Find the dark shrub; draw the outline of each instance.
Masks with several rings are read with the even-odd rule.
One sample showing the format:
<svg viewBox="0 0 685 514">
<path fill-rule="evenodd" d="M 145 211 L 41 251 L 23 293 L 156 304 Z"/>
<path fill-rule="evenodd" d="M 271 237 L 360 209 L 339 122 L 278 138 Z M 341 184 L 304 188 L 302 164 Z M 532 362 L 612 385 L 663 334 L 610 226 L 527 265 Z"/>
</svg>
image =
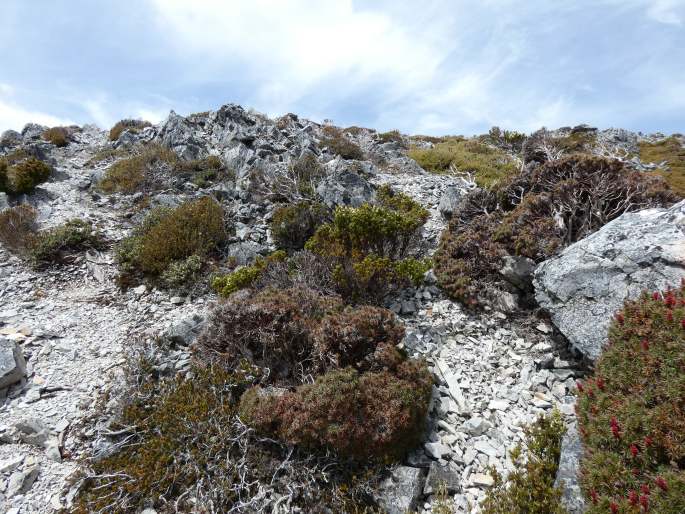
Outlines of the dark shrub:
<svg viewBox="0 0 685 514">
<path fill-rule="evenodd" d="M 70 134 L 66 127 L 54 127 L 44 131 L 42 135 L 43 139 L 49 142 L 58 147 L 66 147 L 70 140 Z"/>
<path fill-rule="evenodd" d="M 572 155 L 522 172 L 490 192 L 477 191 L 469 195 L 460 211 L 455 214 L 443 236 L 435 257 L 435 271 L 440 284 L 451 296 L 473 305 L 484 283 L 501 281 L 498 275 L 503 255 L 526 256 L 538 262 L 550 257 L 560 250 L 592 233 L 623 213 L 651 207 L 669 205 L 677 199 L 660 178 L 627 169 L 619 162 L 596 157 Z"/>
<path fill-rule="evenodd" d="M 197 354 L 205 362 L 219 362 L 229 369 L 237 368 L 243 359 L 265 370 L 267 383 L 287 384 L 298 383 L 302 373 L 313 369 L 313 351 L 312 332 L 327 313 L 343 308 L 341 302 L 335 298 L 325 297 L 307 289 L 290 289 L 286 290 L 265 290 L 255 294 L 239 294 L 218 305 L 211 315 L 207 328 L 196 342 Z"/>
<path fill-rule="evenodd" d="M 32 246 L 37 229 L 37 211 L 29 205 L 25 204 L 20 205 L 0 211 L 0 240 L 11 252 L 23 253 Z"/>
<path fill-rule="evenodd" d="M 223 208 L 215 201 L 208 197 L 187 202 L 174 209 L 158 208 L 152 211 L 140 226 L 135 228 L 132 235 L 121 242 L 117 252 L 117 258 L 123 273 L 141 273 L 148 276 L 156 277 L 164 273 L 173 262 L 182 261 L 194 255 L 204 258 L 216 255 L 228 239 Z"/>
<path fill-rule="evenodd" d="M 50 166 L 44 162 L 34 157 L 24 157 L 24 153 L 20 152 L 0 159 L 0 190 L 12 194 L 21 194 L 30 193 L 34 190 L 36 186 L 47 181 L 52 171 Z"/>
<path fill-rule="evenodd" d="M 128 130 L 134 133 L 139 132 L 146 127 L 151 126 L 151 123 L 147 121 L 130 119 L 125 119 L 118 122 L 110 129 L 109 136 L 110 141 L 117 141 L 124 130 Z"/>
<path fill-rule="evenodd" d="M 34 239 L 30 249 L 30 259 L 37 265 L 42 265 L 61 262 L 75 253 L 79 253 L 89 249 L 105 249 L 105 242 L 101 234 L 95 231 L 91 223 L 78 219 L 72 219 L 59 226 L 39 232 Z"/>
<path fill-rule="evenodd" d="M 594 376 L 578 386 L 577 410 L 581 434 L 586 451 L 582 464 L 581 484 L 592 513 L 607 512 L 612 508 L 619 512 L 643 512 L 676 513 L 685 512 L 685 283 L 679 288 L 650 294 L 644 293 L 637 301 L 627 301 L 622 311 L 617 313 L 609 330 L 607 347 L 595 365 Z"/>
<path fill-rule="evenodd" d="M 329 218 L 329 212 L 325 205 L 318 203 L 301 202 L 280 207 L 274 212 L 271 224 L 271 230 L 273 239 L 277 247 L 290 252 L 303 249 L 305 244 L 314 234 L 317 228 Z"/>
<path fill-rule="evenodd" d="M 108 193 L 133 193 L 139 191 L 149 191 L 155 189 L 164 180 L 164 176 L 169 175 L 178 161 L 178 157 L 172 150 L 157 144 L 151 144 L 138 149 L 135 155 L 117 161 L 109 167 L 105 175 L 99 184 L 101 190 Z"/>
<path fill-rule="evenodd" d="M 176 161 L 173 171 L 174 175 L 189 181 L 202 188 L 222 180 L 235 180 L 235 173 L 227 169 L 219 157 L 214 155 L 211 155 L 206 158 L 188 161 Z"/>
<path fill-rule="evenodd" d="M 486 141 L 500 148 L 517 153 L 521 153 L 523 144 L 526 139 L 526 134 L 515 131 L 503 130 L 496 126 L 493 126 L 489 131 L 488 135 L 484 137 Z"/>
<path fill-rule="evenodd" d="M 322 144 L 328 147 L 331 153 L 339 155 L 344 159 L 349 160 L 361 160 L 364 158 L 364 154 L 361 148 L 347 137 L 343 133 L 339 128 L 331 126 L 326 126 L 322 128 L 324 135 L 322 139 Z"/>
<path fill-rule="evenodd" d="M 406 256 L 416 248 L 421 228 L 428 218 L 428 212 L 405 194 L 393 192 L 387 185 L 379 190 L 377 196 L 380 205 L 365 204 L 358 208 L 340 207 L 335 210 L 333 221 L 320 227 L 306 245 L 307 250 L 331 261 L 334 266 L 334 277 L 340 292 L 344 297 L 353 301 L 366 300 L 376 302 L 392 287 L 401 287 L 410 282 L 420 282 L 431 264 Z"/>
<path fill-rule="evenodd" d="M 314 383 L 304 385 L 282 395 L 269 395 L 257 388 L 244 393 L 240 406 L 240 416 L 262 433 L 275 435 L 286 442 L 314 449 L 330 447 L 340 455 L 360 459 L 378 459 L 385 462 L 400 458 L 419 443 L 425 427 L 425 422 L 431 395 L 432 377 L 425 364 L 415 361 L 405 361 L 398 365 L 394 372 L 386 371 L 361 373 L 351 368 L 332 371 L 318 377 Z"/>
<path fill-rule="evenodd" d="M 387 131 L 389 132 L 380 133 L 377 135 L 379 142 L 384 143 L 393 142 L 398 143 L 401 147 L 406 147 L 406 143 L 401 133 L 397 130 Z"/>
<path fill-rule="evenodd" d="M 493 487 L 487 490 L 485 498 L 481 504 L 481 513 L 486 514 L 543 513 L 548 514 L 566 514 L 566 510 L 561 504 L 562 491 L 554 486 L 560 456 L 562 439 L 565 432 L 565 426 L 558 411 L 554 411 L 550 416 L 539 416 L 537 421 L 525 429 L 525 456 L 520 444 L 509 453 L 515 469 L 504 480 L 494 469 L 490 470 L 494 479 Z"/>
</svg>

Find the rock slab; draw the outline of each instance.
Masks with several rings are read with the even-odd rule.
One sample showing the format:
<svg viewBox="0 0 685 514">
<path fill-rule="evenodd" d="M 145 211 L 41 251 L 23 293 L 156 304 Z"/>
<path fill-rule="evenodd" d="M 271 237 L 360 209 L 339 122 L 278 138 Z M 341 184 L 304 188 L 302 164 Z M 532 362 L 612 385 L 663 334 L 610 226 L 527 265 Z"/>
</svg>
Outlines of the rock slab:
<svg viewBox="0 0 685 514">
<path fill-rule="evenodd" d="M 568 247 L 559 255 L 540 264 L 534 274 L 535 297 L 538 303 L 550 313 L 554 323 L 576 349 L 593 362 L 598 358 L 605 342 L 612 315 L 621 308 L 625 300 L 637 298 L 643 290 L 663 290 L 670 286 L 677 287 L 685 276 L 685 200 L 667 209 L 655 208 L 622 215 L 586 238 Z"/>
<path fill-rule="evenodd" d="M 581 490 L 579 482 L 580 460 L 582 456 L 582 450 L 581 441 L 579 436 L 577 424 L 574 421 L 568 428 L 563 438 L 559 465 L 555 482 L 555 487 L 559 487 L 563 490 L 562 497 L 562 503 L 570 514 L 583 514 L 586 510 L 586 505 Z"/>
</svg>

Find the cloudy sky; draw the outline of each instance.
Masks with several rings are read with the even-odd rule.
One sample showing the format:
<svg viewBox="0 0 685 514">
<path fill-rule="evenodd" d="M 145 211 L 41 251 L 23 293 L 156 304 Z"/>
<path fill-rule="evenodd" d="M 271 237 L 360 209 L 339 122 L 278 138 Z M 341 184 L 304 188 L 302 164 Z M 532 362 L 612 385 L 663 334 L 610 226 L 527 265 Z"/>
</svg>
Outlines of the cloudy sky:
<svg viewBox="0 0 685 514">
<path fill-rule="evenodd" d="M 484 132 L 492 125 L 524 131 L 582 123 L 603 127 L 617 126 L 648 132 L 685 132 L 685 0 L 379 0 L 375 1 L 323 0 L 0 0 L 0 129 L 20 129 L 28 120 L 45 124 L 96 123 L 104 129 L 125 116 L 160 121 L 172 109 L 182 114 L 213 109 L 230 101 L 274 116 L 290 112 L 319 121 L 327 118 L 342 126 L 359 125 L 385 130 L 396 128 L 408 133 L 471 134 Z"/>
</svg>

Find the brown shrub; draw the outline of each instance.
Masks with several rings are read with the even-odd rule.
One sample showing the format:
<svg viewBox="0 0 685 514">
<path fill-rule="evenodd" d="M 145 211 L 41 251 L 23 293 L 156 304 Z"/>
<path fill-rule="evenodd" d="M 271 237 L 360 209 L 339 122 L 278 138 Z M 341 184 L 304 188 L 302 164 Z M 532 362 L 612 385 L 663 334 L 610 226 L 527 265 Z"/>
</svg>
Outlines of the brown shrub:
<svg viewBox="0 0 685 514">
<path fill-rule="evenodd" d="M 425 428 L 425 422 L 431 395 L 432 377 L 424 363 L 410 360 L 400 364 L 394 373 L 387 371 L 360 373 L 352 368 L 331 371 L 317 378 L 313 384 L 302 385 L 293 391 L 279 396 L 266 394 L 257 387 L 244 394 L 241 400 L 239 415 L 261 432 L 274 435 L 289 443 L 313 449 L 327 448 L 336 451 L 339 455 L 359 459 L 376 459 L 386 462 L 401 458 L 420 441 Z"/>
<path fill-rule="evenodd" d="M 67 128 L 63 127 L 52 127 L 43 132 L 42 136 L 44 140 L 49 142 L 58 147 L 66 147 L 70 140 L 70 134 Z"/>
<path fill-rule="evenodd" d="M 491 193 L 476 192 L 470 195 L 445 232 L 435 256 L 435 272 L 441 285 L 451 296 L 474 305 L 484 283 L 501 281 L 498 275 L 502 257 L 509 255 L 527 256 L 537 262 L 547 258 L 574 242 L 584 238 L 624 212 L 669 205 L 678 199 L 660 178 L 627 169 L 618 161 L 580 155 L 573 155 L 533 168 L 527 168 Z"/>
<path fill-rule="evenodd" d="M 321 143 L 328 147 L 331 153 L 339 155 L 344 159 L 349 160 L 362 160 L 364 157 L 364 153 L 360 147 L 343 134 L 343 131 L 336 127 L 330 126 L 325 126 L 322 130 L 324 134 Z"/>
<path fill-rule="evenodd" d="M 32 246 L 37 229 L 37 211 L 29 205 L 25 204 L 0 211 L 0 240 L 10 251 L 22 253 Z"/>
<path fill-rule="evenodd" d="M 151 125 L 149 121 L 129 119 L 125 119 L 118 122 L 110 129 L 109 136 L 110 141 L 117 141 L 124 130 L 128 130 L 134 133 L 140 132 L 143 129 Z"/>
<path fill-rule="evenodd" d="M 328 220 L 329 212 L 325 205 L 320 203 L 304 202 L 279 207 L 274 213 L 271 223 L 272 236 L 277 247 L 289 251 L 301 250 L 305 244 L 314 234 L 319 226 Z"/>
<path fill-rule="evenodd" d="M 159 187 L 171 173 L 178 161 L 178 157 L 173 151 L 159 144 L 151 144 L 143 147 L 132 156 L 117 161 L 109 167 L 105 175 L 99 184 L 99 188 L 106 193 L 134 193 L 138 191 L 150 191 Z"/>
<path fill-rule="evenodd" d="M 12 194 L 27 194 L 32 192 L 36 186 L 47 181 L 52 171 L 51 167 L 44 162 L 34 157 L 29 156 L 25 151 L 18 151 L 0 159 L 0 190 Z"/>
</svg>

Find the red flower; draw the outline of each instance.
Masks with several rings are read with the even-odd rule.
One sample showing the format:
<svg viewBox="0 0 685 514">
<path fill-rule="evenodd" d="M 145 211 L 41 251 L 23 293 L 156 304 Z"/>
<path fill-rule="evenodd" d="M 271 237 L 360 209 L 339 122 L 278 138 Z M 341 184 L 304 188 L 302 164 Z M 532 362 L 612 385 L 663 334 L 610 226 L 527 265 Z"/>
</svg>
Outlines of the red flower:
<svg viewBox="0 0 685 514">
<path fill-rule="evenodd" d="M 614 416 L 613 415 L 610 419 L 610 426 L 615 427 L 613 426 L 618 426 L 617 418 Z"/>
<path fill-rule="evenodd" d="M 671 308 L 676 305 L 676 300 L 672 292 L 669 292 L 666 297 L 664 301 L 667 307 Z"/>
<path fill-rule="evenodd" d="M 577 387 L 578 391 L 582 393 L 584 392 L 584 388 L 582 382 L 578 381 L 577 383 Z M 684 329 L 685 327 L 685 321 L 684 323 Z"/>
<path fill-rule="evenodd" d="M 634 444 L 633 443 L 630 447 L 630 451 L 634 459 L 636 457 L 639 452 L 639 451 L 638 447 Z"/>
<path fill-rule="evenodd" d="M 684 317 L 681 321 L 681 325 L 684 330 L 685 328 L 685 319 Z"/>
<path fill-rule="evenodd" d="M 649 351 L 649 341 L 645 338 L 643 338 L 641 342 L 642 349 L 646 352 L 647 351 Z"/>
<path fill-rule="evenodd" d="M 649 500 L 648 496 L 644 495 L 641 495 L 639 499 L 640 503 L 645 512 L 649 510 Z"/>
<path fill-rule="evenodd" d="M 634 490 L 630 490 L 628 495 L 628 499 L 632 506 L 633 505 L 637 505 L 638 503 L 638 495 L 636 491 Z"/>
<path fill-rule="evenodd" d="M 648 484 L 642 484 L 641 488 L 641 492 L 646 495 L 649 495 L 650 493 L 650 488 Z"/>
<path fill-rule="evenodd" d="M 655 291 L 652 296 L 653 300 L 658 301 L 660 297 L 659 292 L 657 291 Z"/>
<path fill-rule="evenodd" d="M 590 493 L 591 499 L 594 504 L 598 503 L 598 493 L 593 488 Z"/>
<path fill-rule="evenodd" d="M 669 309 L 666 314 L 666 318 L 668 322 L 673 322 L 673 311 Z"/>
<path fill-rule="evenodd" d="M 619 439 L 620 439 L 620 431 L 618 426 L 617 425 L 613 425 L 612 427 L 611 425 L 611 430 L 614 437 L 614 438 Z"/>
<path fill-rule="evenodd" d="M 667 483 L 663 477 L 657 477 L 655 481 L 657 486 L 664 491 L 668 491 L 668 487 Z"/>
<path fill-rule="evenodd" d="M 619 511 L 618 506 L 615 502 L 611 502 L 609 506 L 612 514 L 618 514 Z"/>
<path fill-rule="evenodd" d="M 646 436 L 644 440 L 645 447 L 649 448 L 650 447 L 652 443 L 652 439 L 650 436 Z"/>
<path fill-rule="evenodd" d="M 604 389 L 605 383 L 602 377 L 598 377 L 596 381 L 598 388 L 603 391 Z"/>
<path fill-rule="evenodd" d="M 615 318 L 617 322 L 621 325 L 623 325 L 624 321 L 624 317 L 622 313 L 621 314 L 620 312 L 616 314 Z"/>
</svg>

